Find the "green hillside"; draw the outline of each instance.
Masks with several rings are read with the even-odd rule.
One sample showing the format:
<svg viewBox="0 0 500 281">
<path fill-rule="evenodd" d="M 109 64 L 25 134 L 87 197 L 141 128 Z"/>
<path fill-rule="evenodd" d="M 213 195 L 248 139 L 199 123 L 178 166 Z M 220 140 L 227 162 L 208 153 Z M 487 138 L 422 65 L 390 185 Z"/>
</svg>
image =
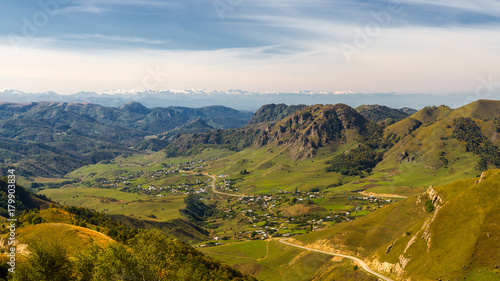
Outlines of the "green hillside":
<svg viewBox="0 0 500 281">
<path fill-rule="evenodd" d="M 253 124 L 269 122 L 276 122 L 281 120 L 286 117 L 291 115 L 296 112 L 305 108 L 305 105 L 292 105 L 288 106 L 284 104 L 269 104 L 263 106 L 257 111 L 249 122 L 249 125 Z"/>
<path fill-rule="evenodd" d="M 498 272 L 500 240 L 496 234 L 499 230 L 499 212 L 500 197 L 498 191 L 500 187 L 500 170 L 491 170 L 482 174 L 480 178 L 457 181 L 446 185 L 430 188 L 425 194 L 411 197 L 401 202 L 383 208 L 359 220 L 352 222 L 338 225 L 330 229 L 296 237 L 297 241 L 319 248 L 352 253 L 369 260 L 372 267 L 400 277 L 421 280 L 435 280 L 442 278 L 449 280 L 469 279 L 474 280 L 498 280 Z"/>
<path fill-rule="evenodd" d="M 65 174 L 82 166 L 112 159 L 119 155 L 137 152 L 133 147 L 140 149 L 160 150 L 168 144 L 158 140 L 152 140 L 141 143 L 145 137 L 162 133 L 178 128 L 202 118 L 207 122 L 206 126 L 189 125 L 189 133 L 204 132 L 209 128 L 226 129 L 244 127 L 253 115 L 249 112 L 243 112 L 221 106 L 212 106 L 195 109 L 182 107 L 155 108 L 149 109 L 138 103 L 130 103 L 118 108 L 106 107 L 94 104 L 82 103 L 35 102 L 26 104 L 0 103 L 0 167 L 18 166 L 19 175 L 31 180 L 36 177 L 61 177 Z"/>
<path fill-rule="evenodd" d="M 424 108 L 410 117 L 390 126 L 385 129 L 386 136 L 394 134 L 401 140 L 384 154 L 384 158 L 374 169 L 369 181 L 362 180 L 356 183 L 347 184 L 351 188 L 362 189 L 368 192 L 381 193 L 415 194 L 422 191 L 424 187 L 434 184 L 445 184 L 457 180 L 477 176 L 481 171 L 498 167 L 498 148 L 500 141 L 498 112 L 500 112 L 500 101 L 485 101 L 481 100 L 454 110 L 445 106 Z M 464 136 L 474 136 L 475 139 L 464 138 Z"/>
<path fill-rule="evenodd" d="M 382 208 L 362 218 L 349 222 L 336 224 L 330 228 L 316 231 L 289 239 L 292 243 L 328 252 L 339 253 L 360 257 L 373 269 L 395 280 L 499 280 L 500 248 L 500 239 L 497 234 L 500 230 L 500 196 L 498 192 L 500 185 L 500 170 L 489 170 L 477 178 L 462 180 L 445 185 L 431 187 L 423 194 L 412 196 L 402 201 Z M 280 244 L 277 240 L 264 241 L 252 241 L 201 249 L 209 255 L 222 260 L 245 272 L 251 273 L 264 280 L 317 280 L 377 280 L 362 271 L 355 268 L 349 261 L 299 249 Z"/>
<path fill-rule="evenodd" d="M 354 267 L 350 262 L 313 252 L 303 250 L 279 243 L 276 239 L 266 241 L 252 241 L 209 248 L 201 248 L 201 251 L 214 258 L 221 260 L 243 272 L 252 274 L 260 280 L 278 281 L 287 280 L 294 280 L 298 281 L 307 280 L 322 280 L 371 281 L 377 280 L 376 278 L 367 274 L 363 271 Z"/>
<path fill-rule="evenodd" d="M 199 118 L 189 123 L 176 128 L 166 132 L 159 135 L 160 138 L 168 141 L 172 141 L 174 139 L 179 135 L 183 133 L 186 134 L 202 133 L 210 131 L 214 129 L 214 128 L 209 125 L 202 119 Z"/>
<path fill-rule="evenodd" d="M 410 115 L 401 110 L 390 108 L 386 106 L 374 105 L 362 105 L 355 108 L 360 114 L 369 120 L 375 122 L 382 122 L 384 121 L 389 124 L 392 123 L 397 122 L 406 118 Z"/>
<path fill-rule="evenodd" d="M 16 273 L 8 275 L 10 280 L 36 281 L 45 280 L 185 280 L 257 280 L 251 276 L 243 274 L 223 263 L 210 258 L 188 245 L 157 230 L 143 230 L 125 243 L 114 242 L 108 237 L 100 233 L 84 228 L 61 224 L 43 224 L 21 228 L 19 232 L 19 242 L 26 243 L 28 252 L 18 254 L 18 261 L 16 265 Z"/>
<path fill-rule="evenodd" d="M 7 239 L 11 234 L 4 212 L 2 216 L 0 243 L 0 278 L 11 280 L 35 281 L 50 280 L 194 280 L 255 280 L 252 276 L 243 274 L 221 262 L 209 258 L 190 246 L 156 228 L 171 229 L 171 232 L 181 236 L 182 228 L 201 231 L 197 226 L 181 221 L 176 221 L 164 225 L 127 221 L 134 229 L 116 221 L 100 213 L 88 209 L 73 207 L 60 207 L 52 203 L 46 207 L 46 201 L 37 198 L 18 184 L 16 188 L 16 223 L 16 262 L 15 273 L 8 273 L 7 255 L 11 250 Z M 155 228 L 152 230 L 139 230 L 134 227 Z M 6 179 L 0 179 L 2 186 L 6 183 Z"/>
</svg>

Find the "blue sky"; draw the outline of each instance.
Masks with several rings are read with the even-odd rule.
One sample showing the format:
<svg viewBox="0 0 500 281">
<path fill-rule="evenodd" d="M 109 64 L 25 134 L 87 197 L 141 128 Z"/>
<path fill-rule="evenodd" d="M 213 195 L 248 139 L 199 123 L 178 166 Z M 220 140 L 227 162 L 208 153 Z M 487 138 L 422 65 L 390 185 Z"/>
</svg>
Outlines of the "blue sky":
<svg viewBox="0 0 500 281">
<path fill-rule="evenodd" d="M 296 0 L 190 0 L 178 1 L 138 0 L 41 0 L 37 1 L 5 1 L 0 13 L 0 88 L 11 88 L 29 92 L 52 91 L 67 93 L 82 91 L 101 91 L 117 88 L 155 90 L 199 88 L 216 90 L 239 89 L 254 91 L 295 91 L 306 90 L 329 91 L 424 93 L 446 94 L 474 92 L 482 76 L 500 81 L 500 2 L 489 0 L 463 1 L 418 0 L 393 2 L 378 0 L 371 1 L 325 0 L 300 1 Z"/>
</svg>

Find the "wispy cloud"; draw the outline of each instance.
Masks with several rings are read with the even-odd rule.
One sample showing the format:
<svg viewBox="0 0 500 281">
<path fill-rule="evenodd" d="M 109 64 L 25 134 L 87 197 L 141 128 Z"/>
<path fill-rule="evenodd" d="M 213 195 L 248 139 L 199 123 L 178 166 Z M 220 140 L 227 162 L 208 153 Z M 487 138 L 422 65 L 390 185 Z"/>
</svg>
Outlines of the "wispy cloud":
<svg viewBox="0 0 500 281">
<path fill-rule="evenodd" d="M 432 5 L 441 7 L 446 8 L 452 8 L 461 10 L 467 12 L 472 12 L 490 15 L 499 16 L 500 14 L 500 2 L 493 0 L 477 0 L 473 1 L 467 0 L 443 1 L 439 0 L 412 0 L 409 4 L 418 5 Z"/>
<path fill-rule="evenodd" d="M 65 7 L 59 10 L 60 13 L 101 13 L 105 11 L 105 9 L 90 5 L 81 5 L 79 6 L 73 6 Z"/>
<path fill-rule="evenodd" d="M 374 15 L 387 10 L 390 1 L 342 0 L 259 0 L 237 1 L 222 21 L 214 9 L 212 1 L 196 0 L 175 1 L 171 0 L 73 0 L 64 9 L 65 15 L 52 19 L 24 44 L 19 54 L 12 55 L 8 46 L 0 46 L 0 86 L 22 90 L 29 85 L 46 90 L 68 92 L 88 89 L 99 91 L 112 88 L 134 88 L 141 80 L 146 68 L 159 65 L 171 74 L 160 87 L 166 88 L 202 88 L 215 89 L 242 88 L 248 90 L 290 91 L 303 90 L 349 90 L 355 92 L 383 92 L 446 93 L 473 90 L 478 76 L 493 74 L 500 79 L 497 63 L 500 59 L 500 2 L 491 0 L 464 1 L 401 0 L 402 13 L 393 14 L 387 24 L 383 24 L 361 52 L 354 54 L 352 64 L 347 63 L 341 49 L 343 43 L 351 43 L 360 38 L 359 31 L 375 20 Z M 24 13 L 11 16 L 6 11 L 0 11 L 1 21 L 11 25 L 0 25 L 0 40 L 9 34 L 8 26 L 21 36 L 26 23 L 23 18 L 31 20 L 33 6 Z M 14 1 L 17 10 L 24 9 L 22 4 Z"/>
<path fill-rule="evenodd" d="M 92 34 L 69 34 L 61 37 L 64 39 L 72 39 L 88 41 L 96 41 L 117 42 L 134 43 L 155 44 L 167 44 L 170 40 L 159 40 L 144 38 L 136 37 L 116 36 L 112 35 Z"/>
<path fill-rule="evenodd" d="M 500 59 L 500 53 L 496 47 L 500 45 L 500 30 L 481 30 L 466 28 L 443 29 L 428 27 L 406 27 L 387 30 L 351 64 L 346 63 L 340 51 L 333 47 L 327 48 L 321 43 L 311 43 L 310 50 L 293 52 L 286 55 L 281 51 L 282 45 L 251 48 L 234 48 L 205 51 L 181 50 L 113 50 L 61 51 L 26 48 L 17 55 L 11 55 L 8 47 L 0 47 L 0 54 L 10 54 L 1 58 L 0 83 L 3 87 L 28 91 L 53 90 L 65 93 L 87 90 L 99 91 L 115 88 L 139 88 L 148 67 L 158 67 L 171 75 L 160 84 L 158 90 L 191 88 L 224 89 L 237 88 L 254 91 L 339 90 L 349 90 L 355 92 L 450 93 L 461 93 L 474 92 L 478 76 L 492 74 L 496 82 L 500 79 L 497 63 Z"/>
</svg>

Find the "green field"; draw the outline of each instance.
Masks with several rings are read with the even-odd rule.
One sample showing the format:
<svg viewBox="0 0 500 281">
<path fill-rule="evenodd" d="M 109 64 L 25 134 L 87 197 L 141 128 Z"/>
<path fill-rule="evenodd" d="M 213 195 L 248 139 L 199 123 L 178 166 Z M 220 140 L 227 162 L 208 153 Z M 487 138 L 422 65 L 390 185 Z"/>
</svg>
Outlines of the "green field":
<svg viewBox="0 0 500 281">
<path fill-rule="evenodd" d="M 296 188 L 300 191 L 307 191 L 315 187 L 323 189 L 332 184 L 338 183 L 341 176 L 337 173 L 326 173 L 326 161 L 332 158 L 333 155 L 329 148 L 322 148 L 318 150 L 316 157 L 311 159 L 295 160 L 291 159 L 287 153 L 286 148 L 282 147 L 266 147 L 258 149 L 254 148 L 242 151 L 214 163 L 210 170 L 211 174 L 219 174 L 230 175 L 230 178 L 236 181 L 238 187 L 248 194 L 258 194 L 275 193 L 282 189 L 293 192 Z M 247 170 L 249 174 L 244 176 L 239 173 L 243 170 Z M 345 147 L 341 147 L 335 153 L 341 153 Z M 342 176 L 347 181 L 351 179 Z"/>
<path fill-rule="evenodd" d="M 120 215 L 120 214 L 132 216 L 139 218 L 153 220 L 153 215 L 159 220 L 164 221 L 182 217 L 178 210 L 185 207 L 182 196 L 173 196 L 158 198 L 150 196 L 124 192 L 112 189 L 87 188 L 79 187 L 67 187 L 58 189 L 47 189 L 40 192 L 42 194 L 61 204 L 72 206 L 83 207 L 113 215 Z"/>
</svg>

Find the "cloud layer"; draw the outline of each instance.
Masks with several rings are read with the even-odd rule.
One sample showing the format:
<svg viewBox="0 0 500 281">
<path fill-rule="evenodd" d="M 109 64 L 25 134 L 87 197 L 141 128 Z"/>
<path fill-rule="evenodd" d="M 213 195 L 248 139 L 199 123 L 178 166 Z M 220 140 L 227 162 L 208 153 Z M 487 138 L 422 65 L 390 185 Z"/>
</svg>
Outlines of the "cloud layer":
<svg viewBox="0 0 500 281">
<path fill-rule="evenodd" d="M 312 90 L 367 92 L 435 93 L 473 92 L 480 78 L 491 75 L 500 81 L 500 73 L 496 62 L 500 61 L 500 2 L 487 0 L 446 2 L 431 0 L 420 0 L 393 2 L 383 1 L 312 0 L 307 2 L 294 0 L 254 1 L 201 0 L 165 1 L 91 0 L 87 1 L 45 0 L 44 5 L 10 2 L 0 13 L 0 88 L 13 88 L 25 91 L 54 91 L 70 93 L 82 90 L 100 91 L 116 88 L 141 88 L 154 90 L 194 88 L 223 89 L 237 88 L 252 91 L 287 91 Z M 155 71 L 160 78 L 151 80 Z M 143 83 L 150 79 L 153 83 Z"/>
</svg>

